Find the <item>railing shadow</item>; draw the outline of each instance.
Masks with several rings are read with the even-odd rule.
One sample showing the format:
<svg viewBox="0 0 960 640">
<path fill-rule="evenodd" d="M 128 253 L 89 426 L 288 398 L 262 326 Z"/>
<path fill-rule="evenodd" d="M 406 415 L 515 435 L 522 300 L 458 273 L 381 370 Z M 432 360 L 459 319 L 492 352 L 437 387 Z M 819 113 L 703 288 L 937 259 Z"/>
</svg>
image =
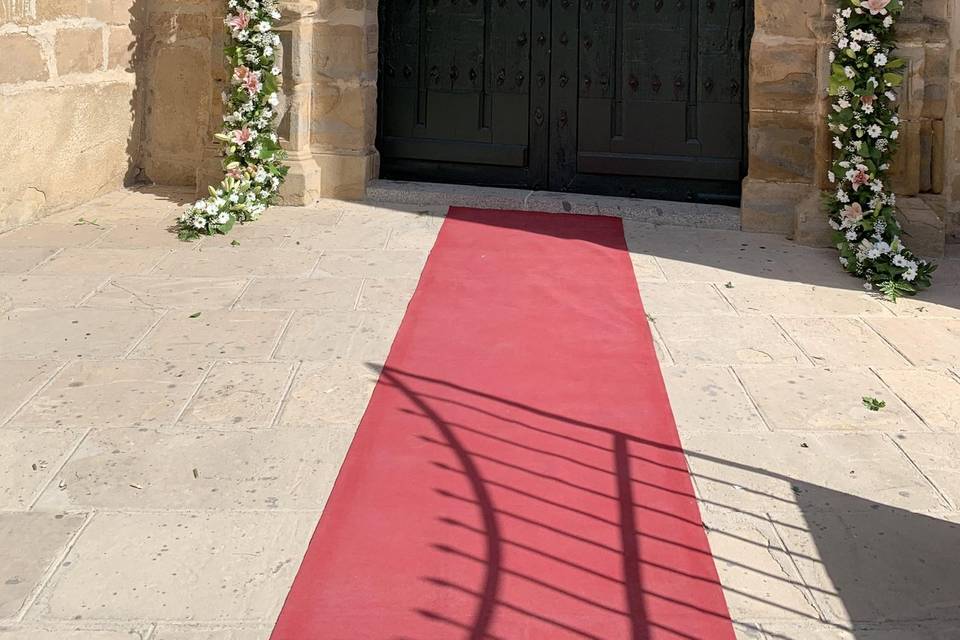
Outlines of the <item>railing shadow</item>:
<svg viewBox="0 0 960 640">
<path fill-rule="evenodd" d="M 960 618 L 960 525 L 884 505 L 763 469 L 690 452 L 685 455 L 787 483 L 804 496 L 795 504 L 746 486 L 740 489 L 757 493 L 776 507 L 771 513 L 754 513 L 742 506 L 700 501 L 708 507 L 774 526 L 785 539 L 785 551 L 796 571 L 789 573 L 768 572 L 739 557 L 725 558 L 689 541 L 689 531 L 703 529 L 698 513 L 681 506 L 694 503 L 695 496 L 662 479 L 689 473 L 681 447 L 555 413 L 451 382 L 393 368 L 367 365 L 379 371 L 381 384 L 398 389 L 412 404 L 403 414 L 433 428 L 412 435 L 438 452 L 426 462 L 450 475 L 452 484 L 432 488 L 446 503 L 476 508 L 478 521 L 439 512 L 435 518 L 449 533 L 429 545 L 448 562 L 483 567 L 484 579 L 479 587 L 442 576 L 424 574 L 420 579 L 440 591 L 469 596 L 475 603 L 472 613 L 435 606 L 418 608 L 417 615 L 474 639 L 498 637 L 497 621 L 517 618 L 550 630 L 549 638 L 710 638 L 662 611 L 685 611 L 691 618 L 727 620 L 725 607 L 706 601 L 696 586 L 717 589 L 717 575 L 689 558 L 722 563 L 763 581 L 774 581 L 809 595 L 811 607 L 794 607 L 738 583 L 725 585 L 727 596 L 773 610 L 782 618 L 867 638 L 861 631 L 877 624 L 926 624 L 933 620 Z M 764 545 L 735 531 L 713 530 L 712 534 L 769 553 Z M 539 601 L 561 601 L 573 611 L 570 616 L 545 613 L 536 607 Z M 585 622 L 601 619 L 619 634 L 599 632 Z M 483 555 L 476 553 L 459 541 L 483 538 Z M 769 638 L 800 640 L 800 635 L 765 631 Z M 780 507 L 800 513 L 799 518 L 773 516 Z M 470 486 L 468 493 L 450 487 Z"/>
</svg>

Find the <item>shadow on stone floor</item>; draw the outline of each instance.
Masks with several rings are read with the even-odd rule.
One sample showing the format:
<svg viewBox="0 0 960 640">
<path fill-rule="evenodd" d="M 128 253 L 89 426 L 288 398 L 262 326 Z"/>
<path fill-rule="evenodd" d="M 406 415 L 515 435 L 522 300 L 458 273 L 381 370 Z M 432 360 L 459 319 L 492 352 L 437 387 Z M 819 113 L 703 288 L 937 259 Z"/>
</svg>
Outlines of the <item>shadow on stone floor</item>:
<svg viewBox="0 0 960 640">
<path fill-rule="evenodd" d="M 412 403 L 404 413 L 432 426 L 431 432 L 419 435 L 425 446 L 455 453 L 461 464 L 443 465 L 459 489 L 435 488 L 454 508 L 473 507 L 480 515 L 469 522 L 438 511 L 437 520 L 449 528 L 431 547 L 449 558 L 449 563 L 485 566 L 483 584 L 424 576 L 439 592 L 468 596 L 475 604 L 472 612 L 444 605 L 441 596 L 417 610 L 420 615 L 478 638 L 486 637 L 496 616 L 530 618 L 555 628 L 559 637 L 594 637 L 567 619 L 537 617 L 535 602 L 512 602 L 502 584 L 519 580 L 562 599 L 589 615 L 628 619 L 629 637 L 639 640 L 655 627 L 671 637 L 699 640 L 704 636 L 680 631 L 675 619 L 651 617 L 644 605 L 665 598 L 664 580 L 716 583 L 716 579 L 665 562 L 649 548 L 673 545 L 690 552 L 680 541 L 683 536 L 660 536 L 644 526 L 643 518 L 674 518 L 674 528 L 702 526 L 656 505 L 635 503 L 637 491 L 650 497 L 651 479 L 663 473 L 688 473 L 681 449 L 453 383 L 391 368 L 367 364 L 381 375 L 381 383 L 401 389 Z M 737 619 L 748 628 L 758 622 L 769 640 L 808 640 L 812 637 L 854 640 L 914 640 L 950 637 L 960 626 L 960 524 L 888 506 L 767 470 L 697 453 L 685 454 L 758 476 L 759 483 L 773 479 L 792 486 L 795 502 L 739 486 L 780 503 L 788 515 L 748 512 L 732 504 L 705 503 L 709 507 L 776 530 L 780 541 L 764 545 L 736 528 L 710 527 L 711 536 L 730 539 L 752 551 L 727 556 L 721 543 L 712 555 L 719 564 L 735 567 L 735 578 L 724 581 L 727 597 L 762 606 L 768 613 L 760 620 Z M 629 506 L 614 519 L 580 511 L 551 497 L 550 485 L 562 492 L 594 492 L 597 475 L 610 477 L 613 498 Z M 609 567 L 575 551 L 585 545 L 618 555 L 623 571 L 609 573 Z M 584 595 L 582 581 L 599 579 L 621 590 L 621 598 L 594 598 Z M 808 605 L 802 609 L 768 595 L 781 587 L 803 591 Z M 701 604 L 691 589 L 691 595 L 670 601 L 698 615 L 724 615 Z M 519 553 L 537 555 L 542 572 L 519 571 L 512 564 Z M 763 566 L 773 544 L 790 564 L 781 574 Z M 764 624 L 769 620 L 799 625 L 796 633 Z M 561 540 L 571 554 L 552 553 L 548 542 Z M 550 472 L 572 464 L 582 468 L 576 475 Z M 477 547 L 476 536 L 485 538 L 485 554 L 463 550 Z M 507 485 L 495 478 L 506 468 L 513 481 Z M 605 542 L 614 528 L 623 544 Z M 606 450 L 608 463 L 598 467 L 595 461 Z M 463 494 L 464 483 L 455 478 L 467 478 L 472 494 Z M 516 465 L 518 456 L 541 463 Z M 477 419 L 466 425 L 462 417 L 473 414 Z M 664 499 L 674 490 L 660 486 Z M 544 420 L 557 426 L 544 431 Z"/>
</svg>

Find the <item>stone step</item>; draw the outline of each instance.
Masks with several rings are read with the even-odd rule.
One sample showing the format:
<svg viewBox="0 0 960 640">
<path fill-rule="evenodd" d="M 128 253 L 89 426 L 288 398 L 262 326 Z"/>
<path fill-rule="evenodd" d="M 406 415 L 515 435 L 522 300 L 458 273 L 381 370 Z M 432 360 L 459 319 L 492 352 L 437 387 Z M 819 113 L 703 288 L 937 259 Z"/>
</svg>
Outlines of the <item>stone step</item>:
<svg viewBox="0 0 960 640">
<path fill-rule="evenodd" d="M 484 208 L 612 216 L 657 225 L 686 226 L 730 230 L 740 230 L 740 210 L 735 207 L 685 202 L 678 202 L 529 190 L 384 180 L 374 180 L 367 186 L 367 201 L 420 205 L 445 205 Z"/>
</svg>

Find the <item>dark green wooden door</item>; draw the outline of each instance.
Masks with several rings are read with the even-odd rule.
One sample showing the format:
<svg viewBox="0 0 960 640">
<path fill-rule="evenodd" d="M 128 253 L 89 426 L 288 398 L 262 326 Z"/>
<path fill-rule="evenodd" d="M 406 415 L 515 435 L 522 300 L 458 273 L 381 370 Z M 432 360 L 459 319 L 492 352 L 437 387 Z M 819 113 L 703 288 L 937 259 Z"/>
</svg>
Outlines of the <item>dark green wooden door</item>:
<svg viewBox="0 0 960 640">
<path fill-rule="evenodd" d="M 384 177 L 684 199 L 719 200 L 736 198 L 743 173 L 744 0 L 380 0 L 380 117 L 378 141 Z"/>
</svg>

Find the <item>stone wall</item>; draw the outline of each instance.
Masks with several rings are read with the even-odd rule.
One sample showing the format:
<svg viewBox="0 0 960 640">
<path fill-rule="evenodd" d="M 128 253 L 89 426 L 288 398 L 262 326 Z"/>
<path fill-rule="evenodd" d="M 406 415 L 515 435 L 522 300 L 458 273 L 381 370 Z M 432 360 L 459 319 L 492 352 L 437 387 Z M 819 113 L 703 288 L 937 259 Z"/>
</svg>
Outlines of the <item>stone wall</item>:
<svg viewBox="0 0 960 640">
<path fill-rule="evenodd" d="M 0 156 L 3 160 L 0 175 L 0 230 L 14 226 L 45 213 L 77 204 L 120 186 L 135 173 L 139 146 L 137 123 L 141 112 L 134 69 L 139 51 L 134 41 L 142 26 L 142 0 L 0 0 L 0 109 Z"/>
<path fill-rule="evenodd" d="M 750 51 L 750 90 L 748 148 L 748 176 L 744 182 L 742 224 L 746 230 L 786 233 L 807 244 L 829 244 L 829 234 L 820 199 L 832 150 L 825 121 L 830 103 L 825 91 L 829 83 L 829 51 L 831 47 L 832 17 L 836 4 L 829 0 L 755 0 L 756 28 Z M 958 167 L 946 167 L 944 160 L 948 134 L 957 129 L 951 114 L 948 126 L 947 103 L 950 80 L 950 25 L 955 23 L 949 7 L 958 0 L 909 0 L 899 24 L 900 54 L 908 60 L 907 76 L 901 94 L 902 137 L 900 150 L 891 172 L 896 193 L 917 200 L 904 203 L 916 221 L 927 215 L 915 232 L 939 239 L 942 252 L 943 219 L 953 197 L 946 183 L 956 176 Z"/>
<path fill-rule="evenodd" d="M 948 241 L 960 242 L 960 0 L 951 0 L 948 6 L 950 30 L 950 81 L 947 99 L 947 118 L 945 124 L 944 172 L 946 176 L 944 188 L 946 196 L 946 216 Z"/>
<path fill-rule="evenodd" d="M 211 41 L 213 30 L 222 31 L 223 24 L 215 15 L 222 3 L 217 0 L 147 0 L 146 31 L 143 38 L 143 55 L 141 72 L 145 93 L 145 111 L 142 146 L 142 179 L 153 183 L 173 185 L 193 185 L 209 138 L 207 124 L 212 104 L 219 105 L 219 92 L 211 102 L 211 64 L 220 65 L 223 58 L 222 51 L 212 52 Z"/>
</svg>

